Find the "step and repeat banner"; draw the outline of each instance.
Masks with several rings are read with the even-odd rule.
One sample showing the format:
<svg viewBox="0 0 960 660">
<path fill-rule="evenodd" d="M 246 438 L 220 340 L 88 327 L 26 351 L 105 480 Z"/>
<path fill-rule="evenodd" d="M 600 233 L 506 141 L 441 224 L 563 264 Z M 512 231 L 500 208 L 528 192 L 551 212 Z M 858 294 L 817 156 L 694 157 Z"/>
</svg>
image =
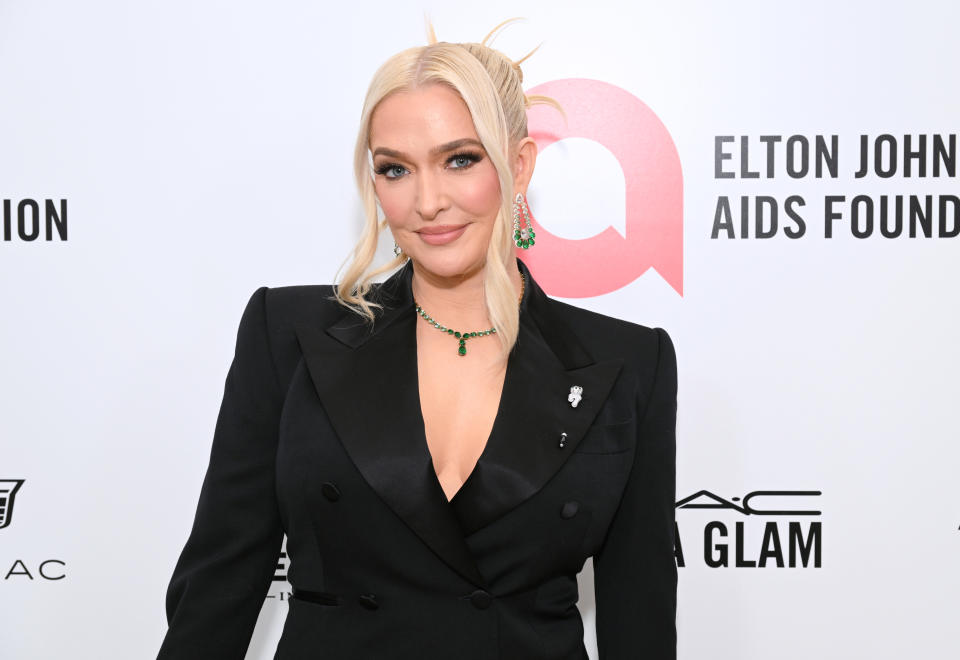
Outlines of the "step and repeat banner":
<svg viewBox="0 0 960 660">
<path fill-rule="evenodd" d="M 351 154 L 366 86 L 378 65 L 398 50 L 426 43 L 424 11 L 444 41 L 480 41 L 498 22 L 519 15 L 491 44 L 516 60 L 541 45 L 523 64 L 525 92 L 552 96 L 565 107 L 568 123 L 549 105 L 530 109 L 530 131 L 541 149 L 529 194 L 538 245 L 521 254 L 549 296 L 671 333 L 678 357 L 677 532 L 679 658 L 741 660 L 954 658 L 960 587 L 960 462 L 958 410 L 960 242 L 958 20 L 956 3 L 621 3 L 491 2 L 465 10 L 437 3 L 201 2 L 0 0 L 0 658 L 155 658 L 165 631 L 164 591 L 191 527 L 241 312 L 256 287 L 331 283 L 361 230 L 362 214 L 352 179 Z M 288 608 L 287 557 L 281 553 L 246 658 L 272 659 Z M 586 649 L 596 659 L 592 562 L 578 576 Z M 391 258 L 391 237 L 383 235 L 377 263 Z"/>
</svg>

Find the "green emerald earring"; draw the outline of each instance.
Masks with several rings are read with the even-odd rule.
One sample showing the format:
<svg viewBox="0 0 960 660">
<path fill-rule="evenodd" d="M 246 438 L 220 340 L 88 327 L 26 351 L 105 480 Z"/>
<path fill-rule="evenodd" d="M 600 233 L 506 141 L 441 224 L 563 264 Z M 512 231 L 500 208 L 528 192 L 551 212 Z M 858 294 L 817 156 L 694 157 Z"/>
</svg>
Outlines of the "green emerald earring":
<svg viewBox="0 0 960 660">
<path fill-rule="evenodd" d="M 534 239 L 535 235 L 531 223 L 531 218 L 528 205 L 526 200 L 522 193 L 517 193 L 513 205 L 513 217 L 514 237 L 517 247 L 527 249 L 535 243 Z M 520 218 L 521 212 L 525 220 L 526 227 L 521 229 L 520 222 Z"/>
</svg>

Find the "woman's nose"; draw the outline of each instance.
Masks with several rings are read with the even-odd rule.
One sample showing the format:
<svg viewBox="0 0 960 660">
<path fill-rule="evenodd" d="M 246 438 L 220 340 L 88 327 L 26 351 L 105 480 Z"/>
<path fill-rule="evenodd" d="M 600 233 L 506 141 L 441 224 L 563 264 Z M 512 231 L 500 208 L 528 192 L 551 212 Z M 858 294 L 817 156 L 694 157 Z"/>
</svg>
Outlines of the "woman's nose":
<svg viewBox="0 0 960 660">
<path fill-rule="evenodd" d="M 445 207 L 445 197 L 441 182 L 435 174 L 421 172 L 418 177 L 417 196 L 417 202 L 416 206 L 418 214 L 425 219 L 432 219 Z"/>
</svg>

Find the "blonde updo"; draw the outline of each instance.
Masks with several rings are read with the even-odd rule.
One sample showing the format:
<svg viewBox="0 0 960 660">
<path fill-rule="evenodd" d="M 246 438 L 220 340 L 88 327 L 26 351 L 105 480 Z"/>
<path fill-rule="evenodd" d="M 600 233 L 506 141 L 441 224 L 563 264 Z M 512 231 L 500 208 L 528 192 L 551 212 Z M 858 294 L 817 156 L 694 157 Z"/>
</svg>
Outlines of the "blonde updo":
<svg viewBox="0 0 960 660">
<path fill-rule="evenodd" d="M 508 271 L 516 268 L 512 224 L 513 176 L 510 163 L 519 141 L 528 136 L 526 109 L 539 102 L 552 105 L 565 114 L 555 99 L 538 95 L 527 96 L 522 89 L 523 74 L 520 66 L 539 46 L 516 62 L 486 44 L 504 25 L 519 19 L 513 18 L 499 24 L 479 43 L 452 43 L 437 41 L 432 24 L 427 19 L 428 45 L 406 49 L 389 58 L 374 74 L 364 102 L 354 154 L 355 177 L 366 218 L 361 236 L 348 258 L 350 262 L 342 278 L 334 288 L 334 299 L 371 322 L 375 319 L 373 308 L 382 308 L 380 304 L 366 298 L 374 277 L 403 264 L 408 257 L 401 255 L 371 270 L 380 234 L 388 222 L 379 218 L 370 153 L 369 137 L 371 117 L 378 104 L 391 93 L 413 90 L 422 85 L 444 83 L 458 93 L 468 107 L 477 134 L 498 173 L 501 195 L 501 207 L 496 218 L 487 254 L 484 285 L 487 313 L 501 343 L 501 356 L 505 361 L 516 340 L 520 323 L 517 302 Z"/>
</svg>

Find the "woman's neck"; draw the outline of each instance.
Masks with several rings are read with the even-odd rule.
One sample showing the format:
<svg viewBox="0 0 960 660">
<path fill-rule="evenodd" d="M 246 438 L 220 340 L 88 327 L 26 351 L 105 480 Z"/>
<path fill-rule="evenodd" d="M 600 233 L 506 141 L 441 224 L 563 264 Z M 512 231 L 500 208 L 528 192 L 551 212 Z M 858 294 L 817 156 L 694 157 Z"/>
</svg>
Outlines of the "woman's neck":
<svg viewBox="0 0 960 660">
<path fill-rule="evenodd" d="M 484 283 L 486 267 L 482 265 L 467 272 L 451 277 L 447 277 L 431 272 L 414 262 L 413 266 L 412 289 L 414 298 L 424 311 L 439 323 L 447 327 L 465 331 L 487 330 L 490 326 L 490 322 L 486 307 Z M 520 289 L 520 271 L 514 268 L 509 274 L 518 297 Z"/>
</svg>

